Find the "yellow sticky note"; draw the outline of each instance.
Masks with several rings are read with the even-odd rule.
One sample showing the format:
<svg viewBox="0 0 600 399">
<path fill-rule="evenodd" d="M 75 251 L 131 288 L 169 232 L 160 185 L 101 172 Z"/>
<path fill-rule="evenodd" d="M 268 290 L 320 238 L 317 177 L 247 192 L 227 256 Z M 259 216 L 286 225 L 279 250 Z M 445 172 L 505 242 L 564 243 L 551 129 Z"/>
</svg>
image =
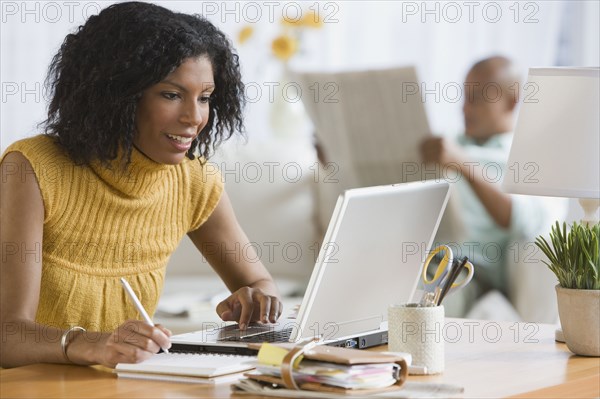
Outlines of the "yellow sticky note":
<svg viewBox="0 0 600 399">
<path fill-rule="evenodd" d="M 274 366 L 279 367 L 282 363 L 285 356 L 287 355 L 288 351 L 287 349 L 274 345 L 267 343 L 263 343 L 258 353 L 258 362 L 261 364 Z M 293 367 L 296 368 L 301 360 L 302 360 L 302 356 L 299 356 L 294 363 Z"/>
</svg>

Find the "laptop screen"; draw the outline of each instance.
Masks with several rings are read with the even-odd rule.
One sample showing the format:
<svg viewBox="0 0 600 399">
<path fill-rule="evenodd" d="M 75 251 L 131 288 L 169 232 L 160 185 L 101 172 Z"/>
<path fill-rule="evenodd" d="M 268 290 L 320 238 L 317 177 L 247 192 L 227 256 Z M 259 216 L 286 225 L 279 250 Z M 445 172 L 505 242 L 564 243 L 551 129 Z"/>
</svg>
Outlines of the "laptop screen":
<svg viewBox="0 0 600 399">
<path fill-rule="evenodd" d="M 419 281 L 422 264 L 432 243 L 448 199 L 450 185 L 444 181 L 425 181 L 412 183 L 362 188 L 348 190 L 339 197 L 318 257 L 292 333 L 291 340 L 320 336 L 327 340 L 379 329 L 381 323 L 387 321 L 387 309 L 390 304 L 410 302 Z"/>
</svg>

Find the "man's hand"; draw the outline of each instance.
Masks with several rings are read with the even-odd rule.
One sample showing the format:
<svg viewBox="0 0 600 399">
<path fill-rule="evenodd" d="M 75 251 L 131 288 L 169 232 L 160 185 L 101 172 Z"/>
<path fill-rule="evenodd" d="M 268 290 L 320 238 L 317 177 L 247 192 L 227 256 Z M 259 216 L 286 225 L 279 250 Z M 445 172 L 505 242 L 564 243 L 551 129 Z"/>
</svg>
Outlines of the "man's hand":
<svg viewBox="0 0 600 399">
<path fill-rule="evenodd" d="M 433 163 L 438 164 L 443 167 L 448 166 L 454 166 L 461 169 L 466 158 L 461 149 L 454 143 L 442 137 L 429 137 L 422 141 L 420 149 L 422 158 L 425 163 Z"/>
<path fill-rule="evenodd" d="M 421 152 L 422 158 L 425 163 L 434 163 L 439 164 L 442 168 L 446 167 L 456 169 L 465 179 L 469 184 L 489 214 L 498 226 L 502 228 L 509 228 L 510 226 L 512 207 L 511 197 L 507 194 L 502 192 L 498 187 L 481 177 L 482 175 L 481 171 L 475 171 L 469 168 L 470 161 L 459 146 L 444 138 L 438 137 L 431 137 L 424 140 L 421 144 Z"/>
</svg>

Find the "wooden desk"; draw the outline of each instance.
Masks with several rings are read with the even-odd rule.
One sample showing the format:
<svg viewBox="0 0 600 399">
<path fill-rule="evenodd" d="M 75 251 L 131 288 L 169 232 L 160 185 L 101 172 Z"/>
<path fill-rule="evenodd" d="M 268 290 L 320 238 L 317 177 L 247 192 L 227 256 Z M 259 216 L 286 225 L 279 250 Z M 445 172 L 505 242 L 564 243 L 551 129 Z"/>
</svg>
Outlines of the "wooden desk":
<svg viewBox="0 0 600 399">
<path fill-rule="evenodd" d="M 555 327 L 551 325 L 448 319 L 440 333 L 446 341 L 446 370 L 442 375 L 421 377 L 409 376 L 412 381 L 433 381 L 457 384 L 465 387 L 465 397 L 505 397 L 509 396 L 529 398 L 572 397 L 600 397 L 600 358 L 589 358 L 573 355 L 564 344 L 557 343 L 553 340 Z M 98 367 L 87 367 L 52 365 L 34 365 L 0 371 L 0 397 L 5 398 L 13 397 L 28 398 L 42 397 L 53 398 L 103 398 L 112 397 L 135 398 L 211 397 L 226 398 L 230 396 L 229 385 L 206 386 L 202 385 L 118 379 L 110 370 Z M 386 350 L 385 346 L 374 350 Z"/>
</svg>

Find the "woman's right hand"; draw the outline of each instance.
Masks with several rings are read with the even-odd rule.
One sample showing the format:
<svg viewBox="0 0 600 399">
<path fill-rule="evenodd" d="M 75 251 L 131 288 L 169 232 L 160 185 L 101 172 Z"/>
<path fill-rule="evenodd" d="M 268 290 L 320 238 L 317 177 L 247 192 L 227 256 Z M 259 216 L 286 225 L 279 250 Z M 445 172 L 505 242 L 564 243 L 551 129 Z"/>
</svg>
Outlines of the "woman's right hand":
<svg viewBox="0 0 600 399">
<path fill-rule="evenodd" d="M 154 354 L 158 353 L 161 348 L 169 349 L 171 345 L 169 337 L 172 335 L 171 331 L 160 325 L 152 326 L 140 320 L 129 320 L 121 325 L 109 335 L 105 335 L 99 341 L 96 348 L 97 359 L 97 363 L 108 367 L 113 368 L 119 363 L 138 363 L 149 358 Z"/>
</svg>

